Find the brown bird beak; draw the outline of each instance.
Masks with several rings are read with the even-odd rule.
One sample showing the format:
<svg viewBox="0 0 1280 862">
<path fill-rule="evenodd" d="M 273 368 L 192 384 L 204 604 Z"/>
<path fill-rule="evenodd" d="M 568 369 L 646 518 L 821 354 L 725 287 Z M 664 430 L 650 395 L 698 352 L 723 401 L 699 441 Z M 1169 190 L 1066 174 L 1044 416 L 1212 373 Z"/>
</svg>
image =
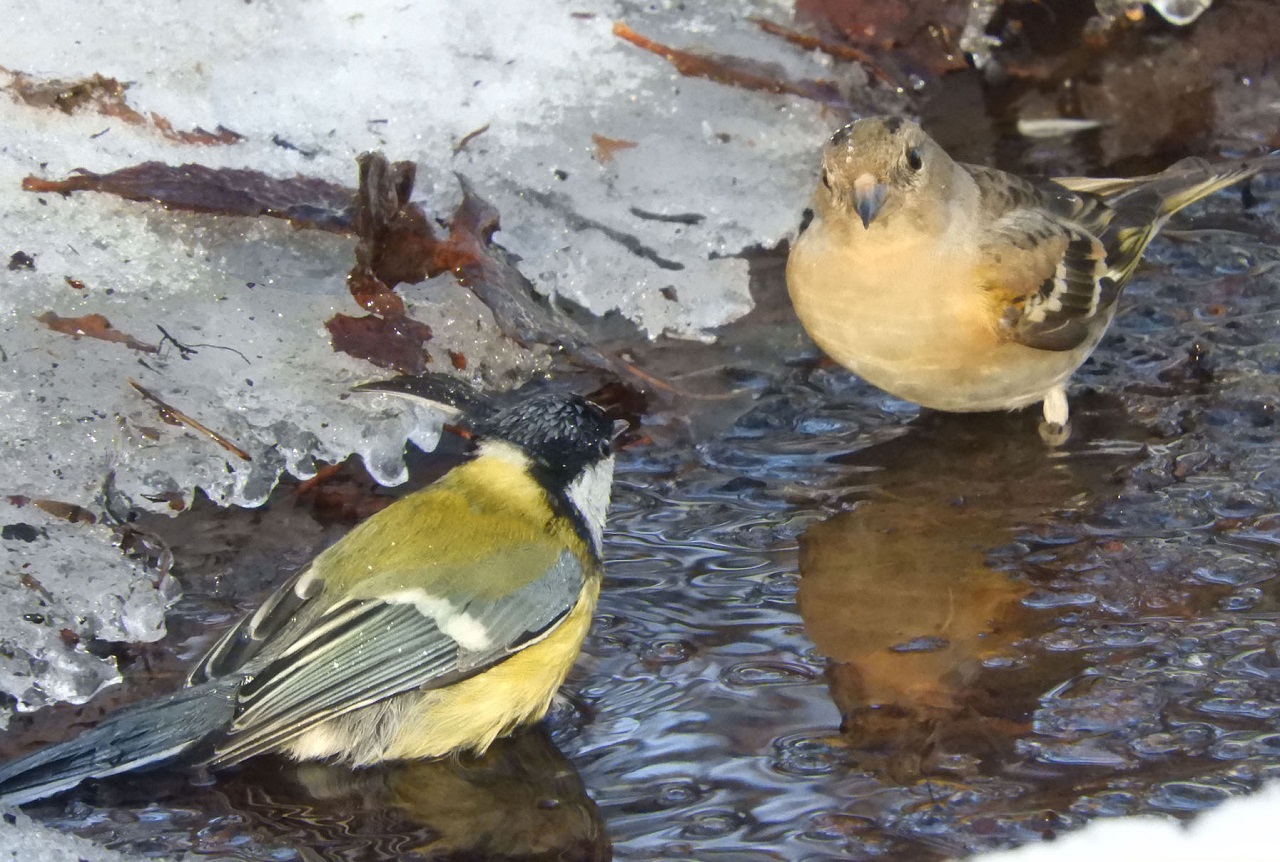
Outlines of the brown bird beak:
<svg viewBox="0 0 1280 862">
<path fill-rule="evenodd" d="M 853 196 L 855 209 L 866 229 L 873 221 L 883 205 L 887 189 L 885 185 L 878 183 L 872 175 L 868 173 L 861 175 L 855 179 Z"/>
</svg>

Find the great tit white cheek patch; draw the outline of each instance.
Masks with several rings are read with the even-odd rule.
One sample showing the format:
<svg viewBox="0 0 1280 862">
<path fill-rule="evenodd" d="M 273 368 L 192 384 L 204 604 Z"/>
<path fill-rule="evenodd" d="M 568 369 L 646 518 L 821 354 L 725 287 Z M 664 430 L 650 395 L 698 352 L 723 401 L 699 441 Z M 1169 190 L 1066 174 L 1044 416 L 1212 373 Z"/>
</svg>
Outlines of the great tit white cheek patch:
<svg viewBox="0 0 1280 862">
<path fill-rule="evenodd" d="M 580 513 L 591 537 L 593 548 L 598 555 L 602 552 L 603 530 L 607 508 L 609 504 L 614 466 L 613 457 L 589 467 L 568 486 L 565 493 L 569 501 Z"/>
</svg>

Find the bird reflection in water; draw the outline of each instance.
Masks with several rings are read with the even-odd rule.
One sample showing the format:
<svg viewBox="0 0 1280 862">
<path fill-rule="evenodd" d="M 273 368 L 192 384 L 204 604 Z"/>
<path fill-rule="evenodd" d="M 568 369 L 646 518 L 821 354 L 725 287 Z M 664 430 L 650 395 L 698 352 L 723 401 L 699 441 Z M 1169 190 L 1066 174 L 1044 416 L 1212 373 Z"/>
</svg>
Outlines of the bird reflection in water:
<svg viewBox="0 0 1280 862">
<path fill-rule="evenodd" d="M 804 624 L 817 649 L 831 661 L 826 675 L 846 734 L 864 767 L 885 771 L 897 781 L 908 781 L 927 767 L 939 735 L 960 730 L 981 714 L 983 660 L 1009 652 L 1019 637 L 1020 600 L 1029 587 L 985 565 L 983 549 L 1000 543 L 999 527 L 991 518 L 968 518 L 962 509 L 943 504 L 876 499 L 807 530 L 801 542 L 799 603 Z M 986 723 L 1008 731 L 1007 723 L 988 715 Z"/>
<path fill-rule="evenodd" d="M 1012 749 L 1046 684 L 1045 673 L 1070 672 L 1037 660 L 1035 674 L 1019 665 L 1019 640 L 1039 633 L 1050 621 L 1021 602 L 1033 586 L 1025 570 L 991 566 L 992 555 L 1039 525 L 1059 525 L 1104 490 L 1116 470 L 1132 460 L 1142 433 L 1125 422 L 1120 411 L 1092 405 L 1091 428 L 1065 450 L 1051 454 L 1034 435 L 1024 434 L 1025 415 L 959 417 L 927 413 L 902 437 L 839 459 L 848 466 L 868 468 L 876 488 L 852 509 L 809 528 L 800 540 L 799 608 L 807 632 L 818 651 L 829 659 L 827 678 L 851 755 L 860 766 L 901 784 L 938 771 L 969 776 Z"/>
<path fill-rule="evenodd" d="M 183 777 L 157 773 L 142 781 L 130 778 L 103 782 L 82 795 L 80 824 L 64 821 L 61 825 L 89 838 L 102 831 L 121 849 L 138 849 L 134 837 L 151 849 L 211 854 L 217 858 L 290 859 L 312 862 L 351 860 L 415 862 L 608 862 L 613 854 L 600 811 L 589 796 L 576 769 L 539 726 L 495 742 L 483 756 L 392 763 L 360 769 L 264 757 L 204 788 L 192 788 Z M 164 818 L 176 828 L 157 841 L 156 821 Z M 128 810 L 139 816 L 139 832 L 132 834 Z"/>
</svg>

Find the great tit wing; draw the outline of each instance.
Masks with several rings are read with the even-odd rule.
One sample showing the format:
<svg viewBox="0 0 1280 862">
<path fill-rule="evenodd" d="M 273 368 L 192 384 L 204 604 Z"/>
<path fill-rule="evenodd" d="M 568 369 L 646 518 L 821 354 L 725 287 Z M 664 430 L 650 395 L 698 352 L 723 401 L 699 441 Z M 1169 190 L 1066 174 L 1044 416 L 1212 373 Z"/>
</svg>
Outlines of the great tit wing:
<svg viewBox="0 0 1280 862">
<path fill-rule="evenodd" d="M 255 674 L 315 627 L 319 618 L 344 598 L 370 599 L 405 593 L 413 586 L 458 602 L 493 591 L 508 592 L 542 576 L 554 563 L 562 547 L 548 536 L 541 523 L 513 517 L 502 506 L 476 499 L 472 491 L 441 481 L 400 500 L 366 520 L 274 592 L 253 612 L 228 631 L 189 673 L 188 684 L 197 684 L 230 674 Z M 504 552 L 476 555 L 472 535 L 456 526 L 465 522 L 476 536 L 504 536 Z M 396 541 L 397 533 L 411 523 L 418 537 L 413 541 Z"/>
<path fill-rule="evenodd" d="M 1101 238 L 1113 214 L 1101 199 L 1092 194 L 1076 192 L 1048 181 L 1035 183 L 993 169 L 969 167 L 980 193 L 982 232 L 977 276 L 993 305 L 1002 337 L 1041 350 L 1061 351 L 1073 349 L 1094 335 L 1099 317 L 1105 314 L 1118 296 L 1120 281 L 1109 271 L 1107 250 Z"/>
<path fill-rule="evenodd" d="M 227 631 L 189 672 L 186 685 L 192 686 L 243 671 L 254 662 L 292 639 L 294 633 L 304 631 L 323 610 L 322 599 L 324 580 L 312 576 L 309 566 L 277 588 L 256 610 Z"/>
<path fill-rule="evenodd" d="M 424 588 L 408 589 L 380 598 L 349 598 L 326 608 L 305 632 L 243 684 L 238 695 L 237 714 L 213 761 L 228 764 L 276 746 L 322 722 L 407 691 L 443 686 L 483 671 L 550 633 L 576 604 L 587 576 L 579 556 L 565 549 L 554 555 L 539 575 L 525 579 L 519 588 L 503 597 L 461 599 L 457 595 L 433 594 Z M 514 557 L 522 564 L 545 552 L 545 548 L 513 548 Z M 423 579 L 429 583 L 455 583 L 466 576 L 465 571 Z M 487 559 L 485 566 L 501 565 L 501 560 Z"/>
</svg>

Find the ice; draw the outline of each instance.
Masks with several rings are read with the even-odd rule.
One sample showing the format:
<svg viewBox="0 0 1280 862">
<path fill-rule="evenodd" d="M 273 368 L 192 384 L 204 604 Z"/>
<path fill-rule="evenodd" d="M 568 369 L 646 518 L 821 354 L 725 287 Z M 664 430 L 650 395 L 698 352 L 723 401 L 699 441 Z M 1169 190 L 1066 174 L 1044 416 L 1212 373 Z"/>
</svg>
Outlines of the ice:
<svg viewBox="0 0 1280 862">
<path fill-rule="evenodd" d="M 1212 0 L 1148 0 L 1148 4 L 1165 20 L 1177 26 L 1185 26 L 1191 24 L 1212 5 Z M 1095 0 L 1099 12 L 1108 19 L 1118 18 L 1133 10 L 1140 10 L 1143 5 L 1142 0 Z"/>
<path fill-rule="evenodd" d="M 108 526 L 61 520 L 29 503 L 20 508 L 8 502 L 0 502 L 0 558 L 5 576 L 0 583 L 0 600 L 7 622 L 0 634 L 0 689 L 14 696 L 18 710 L 31 710 L 55 701 L 84 702 L 106 685 L 119 681 L 113 661 L 90 655 L 85 649 L 90 640 L 151 642 L 164 635 L 164 610 L 180 594 L 177 584 L 162 568 L 152 569 L 124 557 L 114 546 L 119 535 Z"/>
<path fill-rule="evenodd" d="M 95 844 L 85 839 L 61 833 L 43 826 L 21 813 L 12 810 L 0 818 L 0 862 L 66 862 L 73 859 L 82 862 L 124 862 L 128 859 L 143 857 L 126 856 Z M 147 858 L 159 859 L 164 857 L 155 857 L 148 854 Z"/>
<path fill-rule="evenodd" d="M 227 127 L 245 138 L 230 146 L 194 146 L 166 138 L 153 118 L 138 126 L 85 108 L 68 115 L 0 92 L 0 451 L 7 468 L 3 493 L 84 506 L 100 526 L 61 523 L 31 507 L 4 509 L 5 523 L 35 523 L 44 533 L 31 543 L 6 542 L 5 588 L 16 598 L 0 610 L 0 637 L 12 654 L 0 663 L 0 687 L 26 709 L 56 700 L 82 700 L 118 677 L 113 663 L 84 651 L 84 640 L 153 640 L 163 633 L 163 612 L 176 591 L 157 587 L 156 573 L 123 558 L 105 519 L 132 506 L 170 512 L 188 505 L 197 491 L 224 505 L 254 506 L 265 500 L 284 471 L 302 478 L 355 452 L 382 483 L 404 481 L 404 441 L 434 447 L 441 417 L 396 398 L 353 394 L 350 387 L 391 373 L 333 351 L 324 323 L 336 313 L 362 315 L 344 287 L 355 241 L 270 220 L 176 213 L 99 194 L 35 194 L 19 190 L 24 176 L 60 179 L 79 167 L 103 173 L 149 161 L 256 169 L 273 176 L 303 175 L 355 187 L 355 156 L 372 148 L 419 164 L 415 196 L 434 217 L 446 218 L 460 198 L 457 171 L 502 213 L 501 241 L 536 288 L 601 313 L 617 308 L 645 332 L 698 338 L 750 308 L 743 249 L 773 246 L 794 233 L 812 185 L 819 142 L 841 118 L 802 98 L 744 91 L 681 75 L 667 62 L 612 35 L 618 20 L 661 42 L 775 63 L 795 78 L 832 79 L 857 92 L 866 74 L 783 44 L 746 20 L 752 14 L 790 24 L 787 4 L 748 2 L 689 9 L 680 5 L 508 0 L 480 5 L 436 2 L 372 7 L 353 1 L 151 5 L 52 1 L 8 5 L 0 65 L 0 88 L 19 72 L 41 79 L 73 79 L 99 74 L 130 83 L 124 98 L 143 118 L 161 117 L 179 131 Z M 434 369 L 450 366 L 448 350 L 466 357 L 466 374 L 488 386 L 509 387 L 550 366 L 547 350 L 525 350 L 499 334 L 487 309 L 448 275 L 398 288 L 412 315 L 433 327 Z M 53 332 L 35 319 L 51 312 L 63 318 L 103 314 L 115 330 L 157 350 Z M 188 426 L 168 424 L 130 380 L 244 451 L 248 461 Z M 46 609 L 15 579 L 27 573 L 50 592 Z M 598 151 L 593 134 L 636 144 L 608 155 Z M 34 270 L 3 266 L 19 250 L 34 259 Z"/>
</svg>

